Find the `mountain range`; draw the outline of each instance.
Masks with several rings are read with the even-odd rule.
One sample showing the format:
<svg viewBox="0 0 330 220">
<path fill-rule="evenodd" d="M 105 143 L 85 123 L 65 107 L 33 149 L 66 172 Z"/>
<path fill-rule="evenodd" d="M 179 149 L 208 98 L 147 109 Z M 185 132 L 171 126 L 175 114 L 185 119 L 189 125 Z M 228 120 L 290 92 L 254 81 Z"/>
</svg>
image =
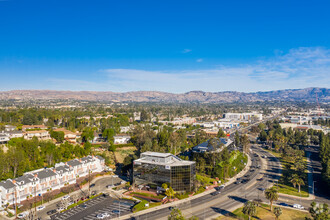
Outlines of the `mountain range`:
<svg viewBox="0 0 330 220">
<path fill-rule="evenodd" d="M 191 92 L 178 94 L 156 91 L 144 91 L 122 92 L 123 93 L 106 91 L 107 92 L 87 91 L 66 91 L 44 90 L 22 90 L 0 91 L 0 100 L 47 100 L 55 99 L 66 100 L 104 101 L 111 102 L 159 102 L 172 103 L 176 102 L 181 103 L 195 102 L 202 103 L 220 103 L 243 102 L 274 101 L 295 101 L 316 102 L 316 96 L 319 102 L 330 102 L 330 89 L 326 88 L 306 88 L 304 89 L 292 89 L 272 91 L 247 93 L 231 91 L 217 92 L 189 91 Z"/>
</svg>

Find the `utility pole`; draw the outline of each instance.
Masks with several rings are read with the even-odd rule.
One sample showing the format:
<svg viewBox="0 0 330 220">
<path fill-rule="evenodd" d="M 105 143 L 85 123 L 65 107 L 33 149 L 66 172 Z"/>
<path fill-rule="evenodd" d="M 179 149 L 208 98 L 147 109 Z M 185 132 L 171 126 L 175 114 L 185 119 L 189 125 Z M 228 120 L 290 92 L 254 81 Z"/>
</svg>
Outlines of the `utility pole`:
<svg viewBox="0 0 330 220">
<path fill-rule="evenodd" d="M 15 198 L 15 216 L 17 220 L 17 187 L 16 185 L 14 194 Z"/>
<path fill-rule="evenodd" d="M 90 167 L 88 168 L 89 176 L 89 190 L 88 188 L 89 192 L 89 198 L 90 196 Z"/>
<path fill-rule="evenodd" d="M 34 197 L 35 209 L 35 213 L 36 215 L 37 211 L 36 207 L 37 209 L 36 204 L 36 190 L 37 184 L 34 188 L 35 196 Z"/>
</svg>

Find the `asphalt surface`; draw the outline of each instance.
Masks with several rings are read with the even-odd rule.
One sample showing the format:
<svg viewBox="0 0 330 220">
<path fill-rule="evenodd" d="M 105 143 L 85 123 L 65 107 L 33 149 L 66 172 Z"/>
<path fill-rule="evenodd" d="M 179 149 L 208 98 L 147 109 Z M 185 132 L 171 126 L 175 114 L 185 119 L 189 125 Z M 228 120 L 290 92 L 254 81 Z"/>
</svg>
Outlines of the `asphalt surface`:
<svg viewBox="0 0 330 220">
<path fill-rule="evenodd" d="M 252 172 L 248 172 L 249 177 L 243 177 L 242 179 L 249 179 L 248 183 L 232 184 L 228 185 L 225 189 L 223 189 L 219 195 L 213 196 L 210 194 L 191 200 L 190 201 L 177 206 L 183 213 L 186 217 L 195 216 L 199 217 L 201 219 L 206 219 L 214 216 L 218 214 L 225 214 L 230 212 L 229 209 L 238 205 L 243 205 L 246 201 L 259 198 L 266 201 L 261 190 L 259 189 L 269 187 L 273 182 L 279 180 L 280 164 L 275 157 L 259 148 L 253 148 L 260 156 L 256 158 L 252 156 L 253 159 L 252 164 L 254 167 L 258 165 L 262 166 L 262 159 L 259 157 L 265 155 L 267 156 L 266 160 L 268 165 L 267 169 L 256 169 Z M 138 213 L 133 217 L 136 219 L 166 219 L 170 212 L 169 208 L 163 208 L 156 211 L 140 215 Z M 263 180 L 256 180 L 261 178 L 262 176 Z M 130 219 L 129 215 L 126 219 Z"/>
<path fill-rule="evenodd" d="M 134 206 L 134 202 L 127 200 L 116 200 L 108 196 L 107 197 L 99 196 L 82 204 L 64 212 L 53 215 L 50 219 L 59 220 L 64 220 L 68 219 L 73 220 L 91 220 L 96 219 L 98 214 L 108 213 L 110 216 L 110 218 L 116 218 L 122 215 L 127 214 L 131 212 L 131 208 Z"/>
<path fill-rule="evenodd" d="M 108 185 L 120 183 L 123 180 L 119 178 L 111 176 L 106 176 L 106 177 L 99 179 L 93 182 L 96 185 L 92 187 L 91 188 L 91 192 L 95 190 L 97 194 L 102 192 L 106 192 L 109 190 L 105 187 Z M 55 202 L 57 203 L 52 202 L 54 203 L 47 203 L 43 204 L 47 207 L 45 209 L 38 212 L 37 215 L 42 219 L 49 219 L 52 217 L 47 214 L 48 211 L 53 210 L 58 208 L 57 205 L 61 202 Z M 81 192 L 77 191 L 72 193 L 78 193 L 80 194 Z"/>
</svg>

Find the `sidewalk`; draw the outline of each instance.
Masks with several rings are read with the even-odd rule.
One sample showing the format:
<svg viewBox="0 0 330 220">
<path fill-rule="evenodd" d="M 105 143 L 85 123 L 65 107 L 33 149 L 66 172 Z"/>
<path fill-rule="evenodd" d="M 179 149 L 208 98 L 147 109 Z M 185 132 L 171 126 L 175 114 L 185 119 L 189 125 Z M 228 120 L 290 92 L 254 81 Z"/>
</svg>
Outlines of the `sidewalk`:
<svg viewBox="0 0 330 220">
<path fill-rule="evenodd" d="M 188 198 L 180 200 L 155 207 L 140 211 L 136 213 L 129 214 L 129 215 L 122 216 L 118 219 L 125 219 L 138 216 L 161 209 L 173 206 L 178 206 L 178 205 L 203 196 L 215 191 L 216 191 L 213 187 L 212 189 L 204 191 L 204 192 Z M 248 161 L 246 167 L 239 173 L 235 176 L 231 178 L 225 183 L 223 184 L 226 186 L 231 184 L 237 180 L 235 179 L 243 176 L 249 171 L 251 164 L 251 159 L 248 154 Z"/>
</svg>

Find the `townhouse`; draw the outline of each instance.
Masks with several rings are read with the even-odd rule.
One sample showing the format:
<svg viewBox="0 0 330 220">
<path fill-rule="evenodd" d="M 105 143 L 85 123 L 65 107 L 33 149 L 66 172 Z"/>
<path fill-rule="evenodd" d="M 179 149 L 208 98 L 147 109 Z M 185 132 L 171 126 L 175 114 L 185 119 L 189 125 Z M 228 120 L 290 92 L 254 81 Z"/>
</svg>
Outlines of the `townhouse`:
<svg viewBox="0 0 330 220">
<path fill-rule="evenodd" d="M 79 159 L 75 159 L 64 163 L 63 162 L 55 164 L 55 166 L 51 168 L 44 168 L 25 173 L 23 176 L 16 178 L 12 180 L 10 179 L 0 182 L 0 208 L 5 206 L 7 204 L 11 205 L 16 203 L 18 204 L 25 200 L 32 198 L 36 196 L 41 196 L 46 193 L 56 189 L 59 189 L 68 185 L 76 183 L 77 178 L 84 177 L 91 173 L 103 172 L 105 165 L 105 161 L 102 157 L 98 156 L 90 156 L 90 155 Z"/>
</svg>

